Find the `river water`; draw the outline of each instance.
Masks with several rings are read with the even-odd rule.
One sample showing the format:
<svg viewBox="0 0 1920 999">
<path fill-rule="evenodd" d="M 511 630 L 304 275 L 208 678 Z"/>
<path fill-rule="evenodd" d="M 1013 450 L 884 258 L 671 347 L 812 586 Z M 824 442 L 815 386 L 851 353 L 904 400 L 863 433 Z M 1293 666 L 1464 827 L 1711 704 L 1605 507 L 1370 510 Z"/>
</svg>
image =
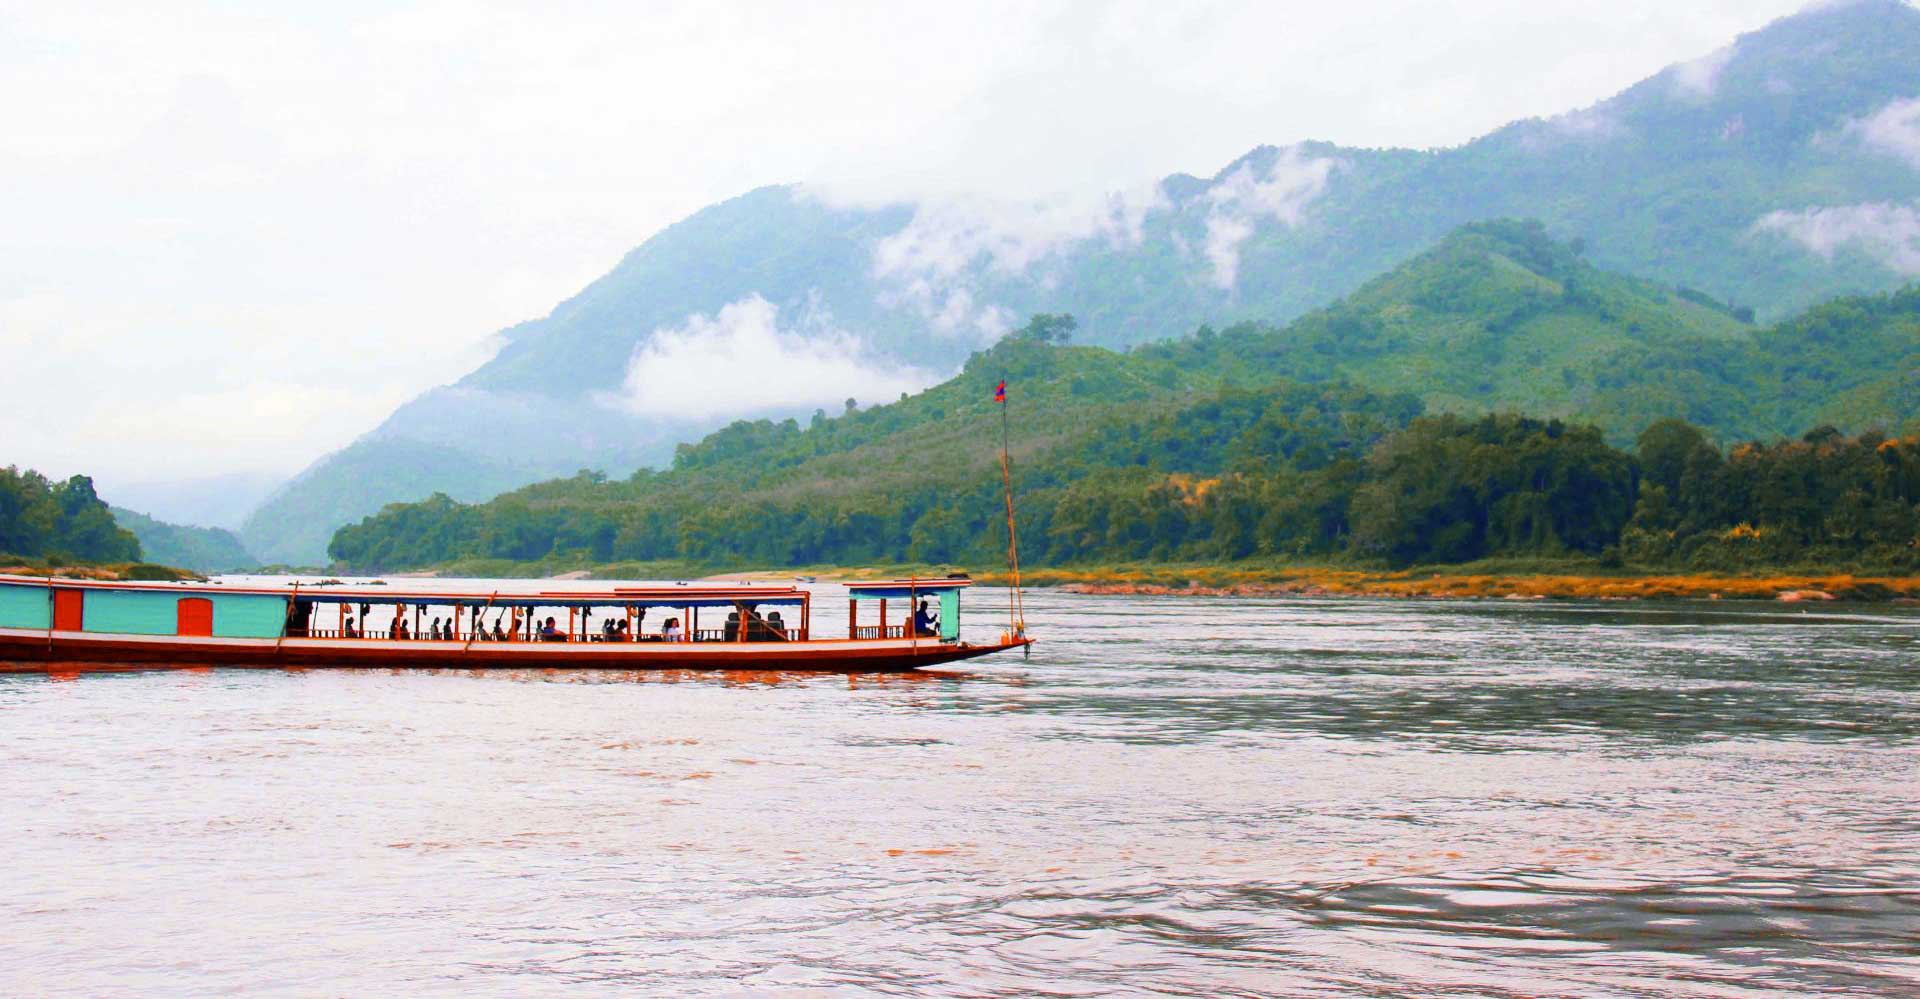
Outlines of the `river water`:
<svg viewBox="0 0 1920 999">
<path fill-rule="evenodd" d="M 180 671 L 0 676 L 0 992 L 10 995 L 1554 995 L 1709 996 L 1920 993 L 1920 615 L 1903 609 L 1659 604 L 1532 604 L 1095 597 L 1040 591 L 1028 597 L 1037 650 L 933 674 L 876 677 L 427 671 Z M 990 629 L 994 593 L 973 593 L 970 624 Z"/>
</svg>

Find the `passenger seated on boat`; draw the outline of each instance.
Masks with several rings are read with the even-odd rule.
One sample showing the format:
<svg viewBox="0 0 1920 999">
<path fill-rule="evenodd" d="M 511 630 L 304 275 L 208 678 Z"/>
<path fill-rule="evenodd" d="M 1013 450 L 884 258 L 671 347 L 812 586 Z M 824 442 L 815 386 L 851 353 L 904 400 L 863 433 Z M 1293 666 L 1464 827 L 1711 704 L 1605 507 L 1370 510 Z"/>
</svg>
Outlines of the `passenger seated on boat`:
<svg viewBox="0 0 1920 999">
<path fill-rule="evenodd" d="M 911 619 L 911 629 L 910 634 L 915 634 L 925 637 L 937 636 L 938 630 L 937 618 L 929 612 L 926 600 L 922 599 L 919 603 Z"/>
<path fill-rule="evenodd" d="M 545 641 L 568 641 L 568 636 L 562 634 L 557 628 L 555 618 L 549 617 L 540 629 L 540 640 Z"/>
<path fill-rule="evenodd" d="M 493 625 L 491 635 L 492 640 L 503 642 L 507 640 L 500 620 L 497 618 Z"/>
<path fill-rule="evenodd" d="M 731 642 L 737 641 L 739 637 L 740 617 L 738 611 L 728 613 L 723 630 L 724 641 Z"/>
<path fill-rule="evenodd" d="M 622 642 L 627 642 L 632 640 L 629 624 L 628 620 L 622 619 L 618 623 L 612 638 L 612 640 Z"/>
<path fill-rule="evenodd" d="M 443 640 L 442 622 L 440 618 L 435 618 L 430 624 L 430 639 L 434 641 L 439 641 Z"/>
<path fill-rule="evenodd" d="M 684 632 L 681 627 L 679 619 L 675 617 L 667 619 L 663 627 L 662 638 L 667 641 L 681 641 L 684 637 Z"/>
<path fill-rule="evenodd" d="M 412 636 L 404 617 L 397 617 L 395 626 L 396 630 L 394 637 L 398 640 L 410 640 Z"/>
</svg>

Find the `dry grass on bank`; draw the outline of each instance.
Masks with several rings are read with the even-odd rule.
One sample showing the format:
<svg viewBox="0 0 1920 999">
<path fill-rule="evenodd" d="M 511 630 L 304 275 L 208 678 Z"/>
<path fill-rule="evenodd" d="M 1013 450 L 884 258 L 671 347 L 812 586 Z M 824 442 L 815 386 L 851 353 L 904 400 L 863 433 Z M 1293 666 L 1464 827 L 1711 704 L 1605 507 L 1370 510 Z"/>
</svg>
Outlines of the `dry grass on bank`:
<svg viewBox="0 0 1920 999">
<path fill-rule="evenodd" d="M 1082 593 L 1509 599 L 1657 600 L 1661 599 L 1834 600 L 1882 601 L 1920 598 L 1920 577 L 1864 576 L 1849 574 L 1788 574 L 1757 576 L 1706 574 L 1659 574 L 1609 575 L 1557 572 L 1512 572 L 1431 570 L 1377 571 L 1330 568 L 1247 569 L 1205 566 L 1179 567 L 1154 566 L 1074 570 L 1044 569 L 1022 574 L 1027 585 L 1056 586 Z M 1006 573 L 977 576 L 984 582 L 1005 583 Z"/>
</svg>

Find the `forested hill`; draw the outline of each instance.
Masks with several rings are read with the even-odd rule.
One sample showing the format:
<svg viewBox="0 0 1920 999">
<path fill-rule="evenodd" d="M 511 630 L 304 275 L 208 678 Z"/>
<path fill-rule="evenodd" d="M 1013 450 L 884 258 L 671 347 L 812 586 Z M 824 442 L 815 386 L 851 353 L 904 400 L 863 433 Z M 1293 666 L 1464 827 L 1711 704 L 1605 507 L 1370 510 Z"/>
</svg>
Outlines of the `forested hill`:
<svg viewBox="0 0 1920 999">
<path fill-rule="evenodd" d="M 134 511 L 115 506 L 109 508 L 117 525 L 134 534 L 146 559 L 160 564 L 206 573 L 227 572 L 259 568 L 260 560 L 248 552 L 232 532 L 222 529 L 171 524 Z"/>
<path fill-rule="evenodd" d="M 798 343 L 858 344 L 862 362 L 951 371 L 1012 318 L 1046 310 L 1080 316 L 1083 342 L 1116 348 L 1159 340 L 1203 324 L 1284 323 L 1342 298 L 1462 224 L 1497 217 L 1538 217 L 1558 239 L 1582 239 L 1596 265 L 1692 288 L 1773 321 L 1835 295 L 1893 290 L 1920 269 L 1912 248 L 1920 230 L 1920 13 L 1898 0 L 1815 5 L 1583 110 L 1513 124 L 1458 148 L 1430 151 L 1352 149 L 1311 142 L 1255 149 L 1208 177 L 1175 176 L 1126 198 L 1081 191 L 1057 201 L 1029 192 L 873 206 L 840 203 L 806 186 L 766 188 L 705 209 L 655 235 L 546 317 L 508 329 L 500 355 L 456 384 L 416 398 L 349 450 L 323 459 L 259 510 L 244 530 L 251 548 L 274 560 L 316 559 L 332 525 L 437 490 L 468 499 L 584 466 L 622 471 L 667 458 L 673 445 L 719 425 L 646 408 L 649 386 L 629 379 L 637 347 L 689 335 L 723 358 L 746 343 L 720 316 L 729 305 L 765 301 L 780 333 Z M 1541 362 L 1570 369 L 1576 382 L 1593 358 L 1567 346 L 1535 341 Z M 1463 405 L 1483 395 L 1462 368 L 1444 374 Z M 1571 389 L 1542 396 L 1541 406 L 1588 405 Z M 1324 347 L 1339 356 L 1350 346 L 1329 327 Z M 1633 403 L 1633 386 L 1618 386 L 1620 407 Z"/>
<path fill-rule="evenodd" d="M 0 557 L 107 562 L 129 562 L 141 559 L 141 547 L 135 535 L 117 525 L 107 505 L 97 495 L 90 477 L 78 475 L 56 483 L 38 472 L 9 466 L 0 469 Z"/>
<path fill-rule="evenodd" d="M 1658 419 L 1681 418 L 1706 428 L 1721 440 L 1793 436 L 1822 423 L 1854 430 L 1907 427 L 1920 411 L 1920 285 L 1892 293 L 1836 299 L 1769 327 L 1748 325 L 1751 314 L 1683 286 L 1667 286 L 1600 270 L 1582 258 L 1580 244 L 1556 242 L 1535 222 L 1474 223 L 1336 304 L 1283 327 L 1252 323 L 1133 351 L 1135 356 L 1209 369 L 1240 379 L 1348 380 L 1378 391 L 1414 393 L 1433 409 L 1469 412 L 1507 409 L 1592 422 L 1622 445 Z"/>
<path fill-rule="evenodd" d="M 1046 314 L 970 361 L 955 379 L 892 404 L 799 422 L 740 422 L 679 450 L 672 470 L 611 481 L 593 474 L 531 486 L 473 507 L 442 498 L 391 508 L 335 535 L 330 554 L 354 569 L 397 569 L 467 558 L 567 564 L 680 559 L 710 564 L 792 565 L 903 560 L 990 563 L 997 495 L 995 382 L 1008 380 L 1029 554 L 1037 561 L 1093 558 L 1367 553 L 1404 559 L 1489 553 L 1485 522 L 1464 542 L 1411 550 L 1402 535 L 1427 529 L 1402 523 L 1393 542 L 1361 542 L 1353 507 L 1395 517 L 1387 488 L 1439 497 L 1483 488 L 1444 475 L 1423 486 L 1406 470 L 1443 468 L 1434 455 L 1491 447 L 1479 473 L 1551 480 L 1557 520 L 1549 528 L 1516 521 L 1502 529 L 1540 550 L 1593 550 L 1618 544 L 1636 504 L 1637 470 L 1620 448 L 1666 417 L 1701 418 L 1722 441 L 1797 436 L 1817 419 L 1833 418 L 1849 431 L 1896 426 L 1913 410 L 1901 402 L 1920 341 L 1920 290 L 1834 302 L 1764 330 L 1702 294 L 1599 271 L 1533 223 L 1473 224 L 1341 303 L 1282 327 L 1243 326 L 1123 353 L 1065 343 L 1075 332 L 1070 318 Z M 1600 423 L 1592 432 L 1545 420 L 1418 423 L 1422 411 L 1516 410 Z M 1420 458 L 1391 464 L 1420 425 Z M 1660 411 L 1665 389 L 1701 405 Z M 1635 373 L 1647 370 L 1652 391 L 1635 392 Z M 1534 451 L 1548 470 L 1524 470 Z"/>
</svg>

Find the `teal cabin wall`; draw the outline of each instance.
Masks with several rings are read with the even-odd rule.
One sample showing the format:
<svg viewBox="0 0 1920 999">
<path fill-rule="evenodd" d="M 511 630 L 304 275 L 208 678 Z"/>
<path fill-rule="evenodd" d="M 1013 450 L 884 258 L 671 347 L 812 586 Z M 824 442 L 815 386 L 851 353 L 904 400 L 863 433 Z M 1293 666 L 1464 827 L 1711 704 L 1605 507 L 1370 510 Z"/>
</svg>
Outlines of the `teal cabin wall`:
<svg viewBox="0 0 1920 999">
<path fill-rule="evenodd" d="M 0 627 L 46 629 L 50 624 L 50 603 L 47 587 L 27 584 L 0 584 Z"/>
<path fill-rule="evenodd" d="M 288 598 L 263 595 L 237 595 L 215 594 L 211 596 L 213 604 L 213 634 L 218 637 L 278 637 L 283 629 L 288 611 Z"/>
<path fill-rule="evenodd" d="M 174 635 L 177 628 L 177 602 L 179 595 L 174 593 L 135 591 L 87 590 L 84 599 L 83 630 L 90 633 Z"/>
<path fill-rule="evenodd" d="M 946 641 L 958 640 L 960 630 L 960 592 L 956 589 L 941 591 L 939 604 L 940 608 L 939 619 L 941 638 Z"/>
<path fill-rule="evenodd" d="M 213 611 L 213 634 L 218 637 L 278 637 L 286 614 L 287 599 L 275 596 L 169 591 L 123 590 L 89 590 L 85 591 L 83 629 L 90 633 L 157 635 L 177 635 L 179 600 L 196 596 L 211 600 Z M 46 590 L 7 586 L 1 593 L 24 588 L 39 601 L 37 615 L 28 624 L 12 626 L 45 628 L 48 621 Z M 10 603 L 0 603 L 0 622 L 12 616 Z M 24 615 L 27 601 L 21 600 Z"/>
</svg>

